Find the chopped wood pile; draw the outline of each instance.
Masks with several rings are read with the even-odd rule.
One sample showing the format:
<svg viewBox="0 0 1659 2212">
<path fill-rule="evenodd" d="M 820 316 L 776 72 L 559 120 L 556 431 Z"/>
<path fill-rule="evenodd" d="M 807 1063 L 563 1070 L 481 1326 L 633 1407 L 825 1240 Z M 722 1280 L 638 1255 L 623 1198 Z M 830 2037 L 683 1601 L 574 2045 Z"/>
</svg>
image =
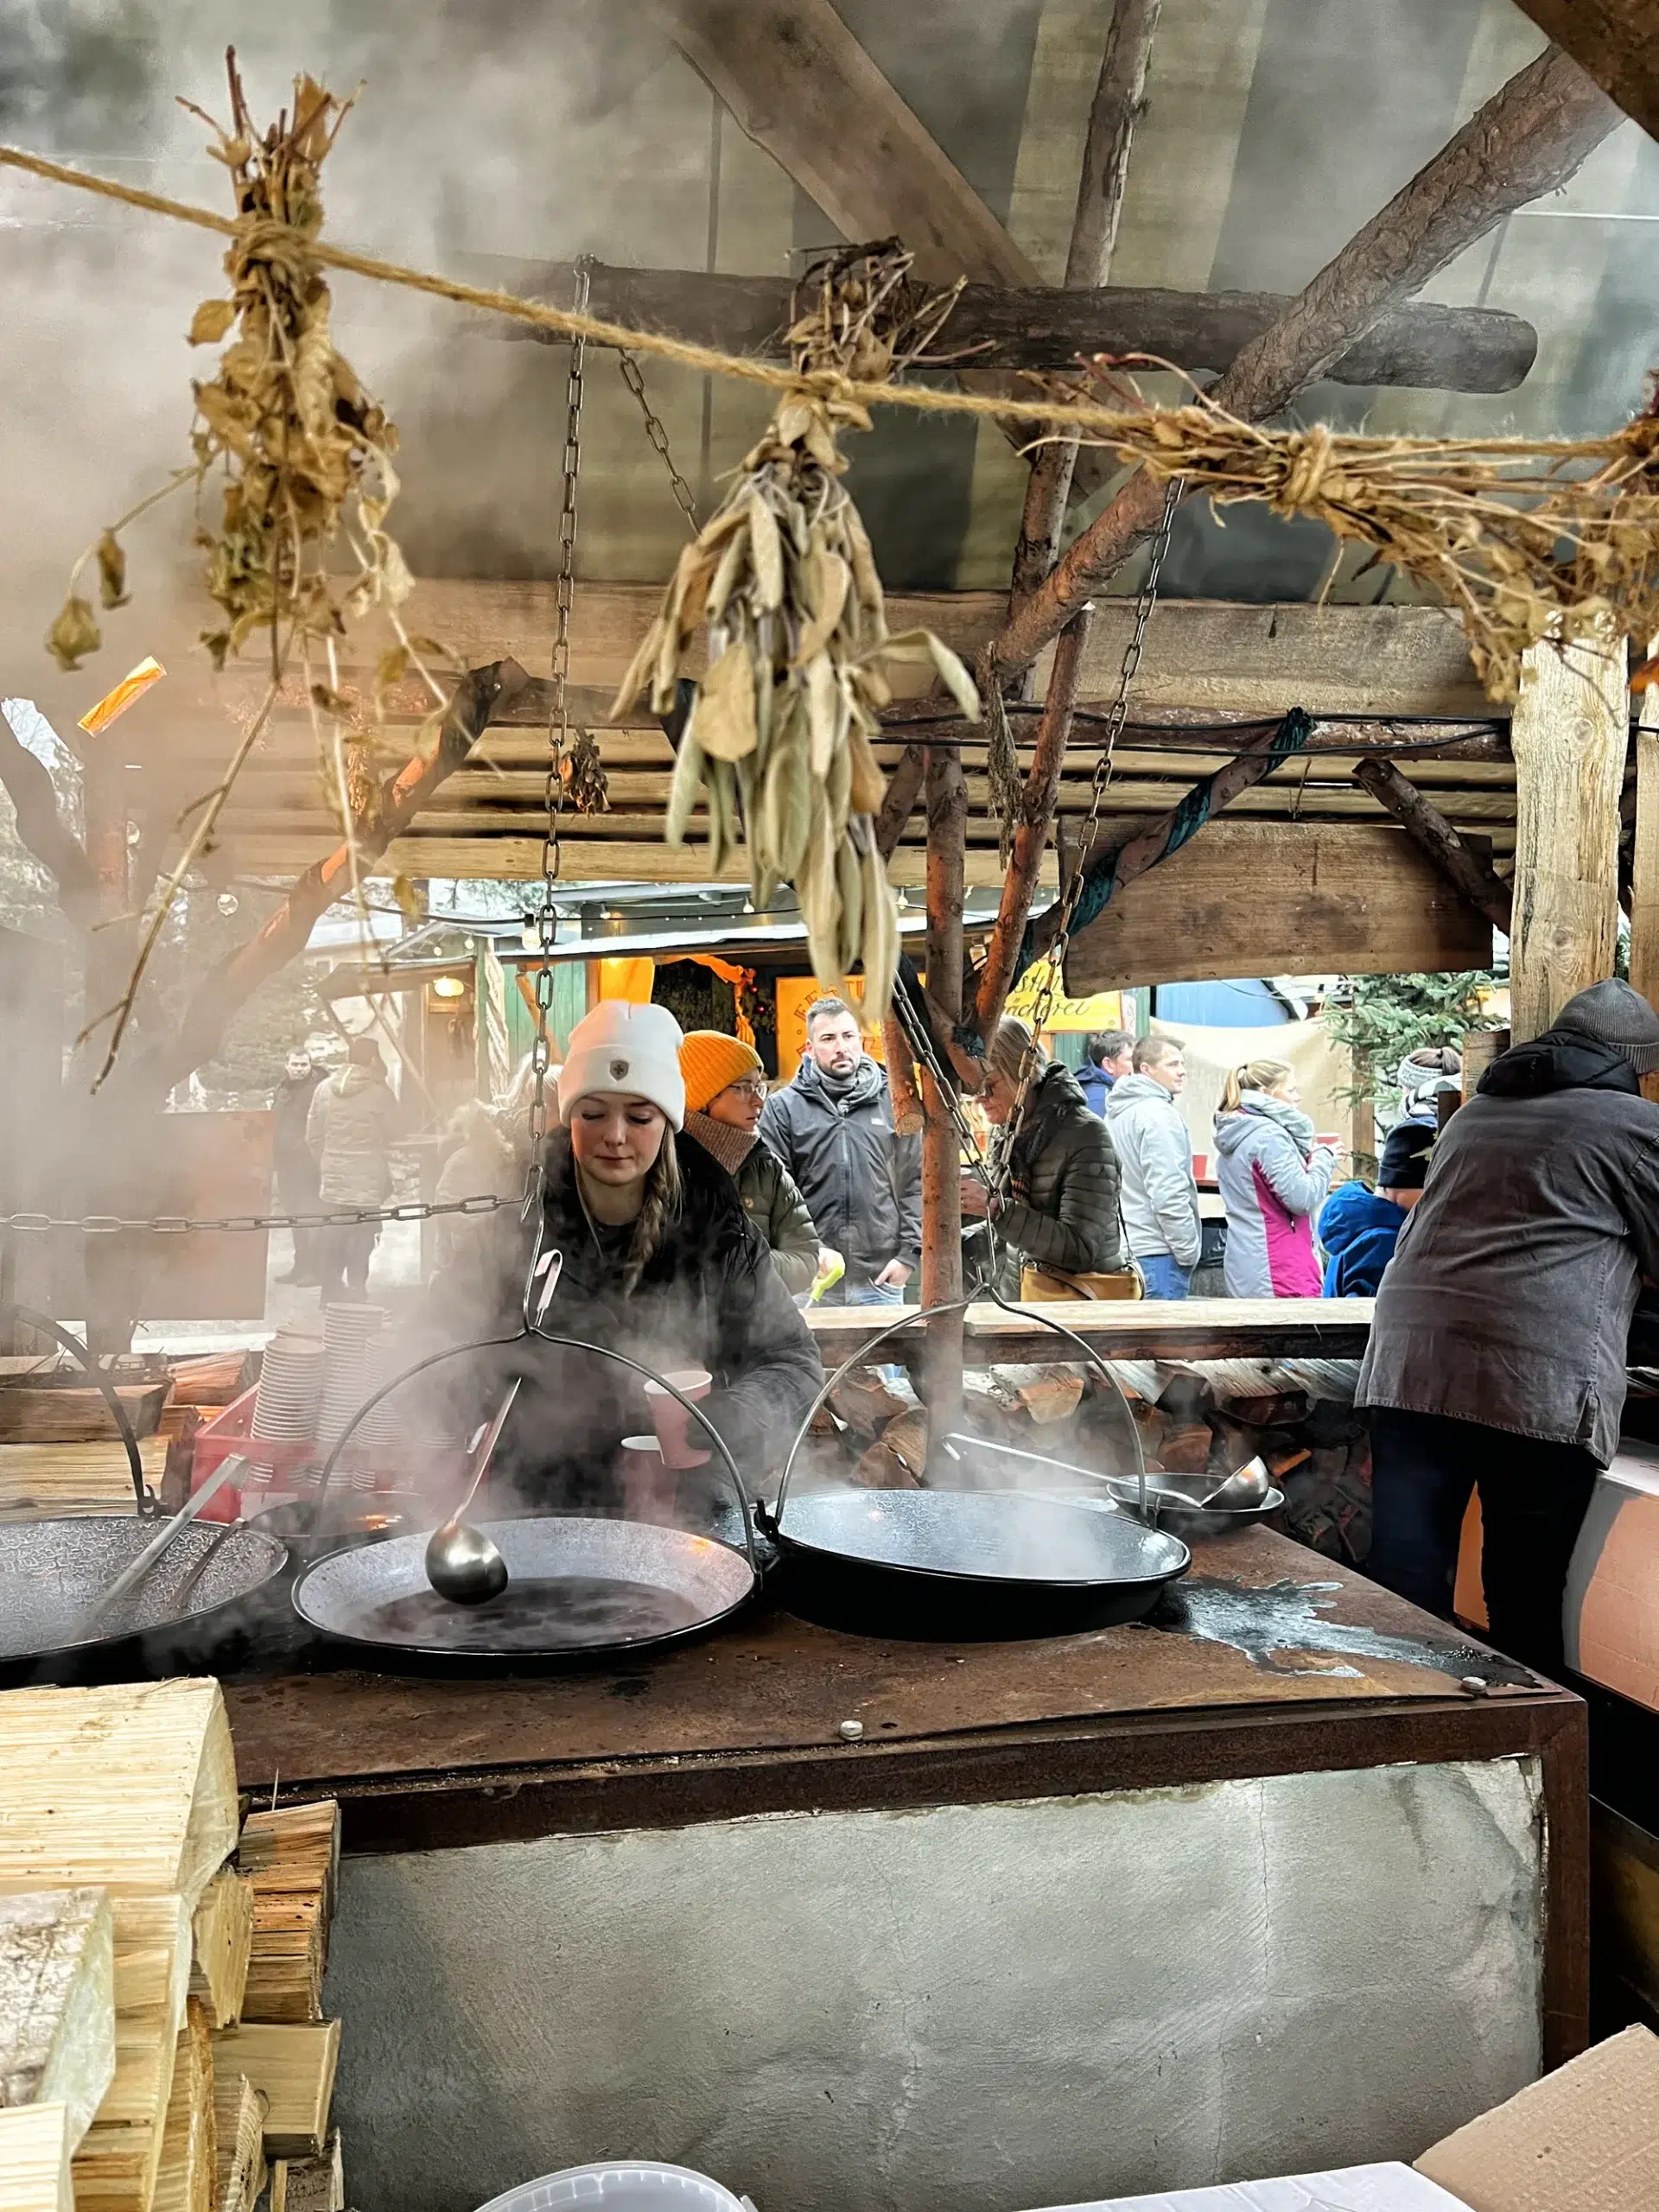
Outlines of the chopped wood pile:
<svg viewBox="0 0 1659 2212">
<path fill-rule="evenodd" d="M 1361 1564 L 1370 1548 L 1370 1472 L 1368 1429 L 1352 1405 L 1357 1366 L 1353 1362 L 1235 1360 L 1203 1363 L 1126 1361 L 1110 1363 L 1128 1405 L 1148 1472 L 1214 1477 L 1217 1484 L 1254 1457 L 1262 1457 L 1286 1497 L 1281 1526 L 1296 1539 L 1330 1556 Z M 966 1370 L 963 1380 L 963 1426 L 976 1438 L 1115 1475 L 1133 1471 L 1112 1400 L 1095 1370 L 1063 1363 Z M 909 1489 L 926 1483 L 928 1414 L 902 1370 L 855 1369 L 836 1385 L 813 1428 L 821 1444 L 840 1438 L 845 1478 L 868 1488 Z"/>
<path fill-rule="evenodd" d="M 0 1520 L 132 1514 L 136 1510 L 130 1464 L 106 1400 L 73 1359 L 29 1359 L 10 1357 L 0 1363 Z M 239 1351 L 169 1360 L 159 1355 L 128 1355 L 101 1363 L 137 1435 L 145 1487 L 182 1500 L 188 1477 L 190 1440 L 200 1422 L 213 1418 L 257 1380 L 259 1355 Z"/>
<path fill-rule="evenodd" d="M 342 2160 L 328 2117 L 339 2050 L 339 2024 L 321 2018 L 321 1983 L 340 1859 L 338 1808 L 332 1802 L 256 1812 L 241 1823 L 224 1700 L 213 1681 L 186 1680 L 83 1689 L 27 1689 L 0 1695 L 0 1761 L 10 1778 L 0 1811 L 0 2212 L 249 2212 L 265 2188 L 283 2212 L 343 2212 Z"/>
</svg>

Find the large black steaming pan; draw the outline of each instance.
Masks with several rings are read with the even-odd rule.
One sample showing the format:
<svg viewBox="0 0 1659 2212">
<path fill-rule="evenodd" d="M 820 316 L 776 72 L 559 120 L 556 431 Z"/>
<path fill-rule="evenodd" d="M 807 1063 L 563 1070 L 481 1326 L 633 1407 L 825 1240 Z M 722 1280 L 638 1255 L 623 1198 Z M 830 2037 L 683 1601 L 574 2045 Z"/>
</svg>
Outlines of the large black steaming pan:
<svg viewBox="0 0 1659 2212">
<path fill-rule="evenodd" d="M 782 1553 L 788 1574 L 786 1601 L 844 1627 L 890 1635 L 1042 1636 L 1106 1626 L 1143 1618 L 1191 1564 L 1191 1553 L 1178 1538 L 1116 1510 L 1098 1478 L 1042 1457 L 950 1436 L 935 1467 L 957 1479 L 960 1486 L 884 1491 L 838 1484 L 804 1494 L 791 1486 L 791 1476 L 816 1414 L 849 1367 L 868 1363 L 887 1336 L 916 1319 L 966 1308 L 960 1301 L 904 1317 L 860 1350 L 825 1385 L 801 1425 L 780 1481 L 777 1505 L 763 1523 Z M 1086 1342 L 1034 1306 L 1021 1315 L 1049 1328 L 1120 1392 L 1109 1370 Z M 1139 1469 L 1139 1438 L 1125 1408 L 1125 1434 Z M 1066 1490 L 1096 1481 L 1102 1496 L 1065 1496 Z"/>
<path fill-rule="evenodd" d="M 421 1658 L 477 1661 L 563 1657 L 645 1648 L 698 1633 L 726 1618 L 751 1597 L 757 1576 L 747 1554 L 719 1540 L 674 1527 L 578 1515 L 505 1520 L 480 1524 L 504 1554 L 511 1581 L 499 1597 L 474 1608 L 451 1604 L 431 1589 L 423 1564 L 429 1530 L 327 1555 L 305 1568 L 294 1586 L 293 1603 L 301 1618 L 322 1634 L 346 1643 Z"/>
<path fill-rule="evenodd" d="M 79 1633 L 89 1606 L 155 1535 L 155 1522 L 149 1518 L 89 1516 L 22 1521 L 0 1527 L 0 1666 L 89 1652 L 137 1637 L 205 1623 L 258 1592 L 285 1568 L 286 1549 L 276 1538 L 251 1526 L 189 1523 L 181 1528 L 136 1588 L 98 1618 L 94 1634 Z"/>
</svg>

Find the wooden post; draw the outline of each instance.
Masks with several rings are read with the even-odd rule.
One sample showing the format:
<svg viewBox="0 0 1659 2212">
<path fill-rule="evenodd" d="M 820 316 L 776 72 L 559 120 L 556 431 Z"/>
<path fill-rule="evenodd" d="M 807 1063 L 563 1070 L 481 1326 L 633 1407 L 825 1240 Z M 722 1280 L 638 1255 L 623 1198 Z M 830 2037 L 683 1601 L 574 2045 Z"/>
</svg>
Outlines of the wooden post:
<svg viewBox="0 0 1659 2212">
<path fill-rule="evenodd" d="M 1399 820 L 1408 834 L 1456 887 L 1506 936 L 1510 933 L 1513 918 L 1512 890 L 1497 875 L 1482 853 L 1472 849 L 1426 796 L 1389 760 L 1373 759 L 1361 761 L 1353 771 L 1354 779 Z"/>
<path fill-rule="evenodd" d="M 87 1076 L 78 1082 L 72 1108 L 89 1122 L 82 1141 L 81 1187 L 60 1191 L 68 1209 L 141 1214 L 148 1211 L 146 1189 L 130 1147 L 95 1142 L 86 1084 L 105 1051 L 111 1019 L 126 985 L 137 932 L 127 917 L 130 903 L 125 770 L 118 744 L 107 733 L 101 736 L 80 734 L 82 810 L 86 852 L 94 876 L 96 921 L 86 938 L 82 1026 L 99 1025 L 73 1056 Z M 88 1349 L 96 1353 L 123 1352 L 130 1349 L 137 1303 L 133 1271 L 139 1260 L 131 1241 L 144 1232 L 81 1237 Z"/>
<path fill-rule="evenodd" d="M 1576 992 L 1612 975 L 1617 939 L 1618 804 L 1629 741 L 1625 642 L 1609 633 L 1592 643 L 1536 645 L 1528 652 L 1510 728 L 1516 769 L 1517 812 L 1510 962 L 1511 1033 L 1516 1042 L 1523 1042 L 1547 1029 L 1564 1002 Z"/>
<path fill-rule="evenodd" d="M 940 746 L 926 749 L 927 880 L 926 984 L 929 996 L 943 1018 L 957 1023 L 963 1014 L 963 918 L 968 790 L 957 748 Z M 923 1218 L 920 1298 L 925 1307 L 963 1296 L 960 1147 L 956 1127 L 934 1079 L 923 1071 Z M 960 1313 L 930 1324 L 925 1372 L 931 1445 L 958 1423 L 963 1359 L 963 1318 Z"/>
<path fill-rule="evenodd" d="M 1630 979 L 1632 986 L 1653 1004 L 1659 1004 L 1659 687 L 1649 687 L 1641 694 L 1641 712 L 1636 740 L 1636 810 L 1632 849 L 1630 909 Z M 1659 1074 L 1642 1077 L 1644 1095 L 1659 1099 Z"/>
</svg>

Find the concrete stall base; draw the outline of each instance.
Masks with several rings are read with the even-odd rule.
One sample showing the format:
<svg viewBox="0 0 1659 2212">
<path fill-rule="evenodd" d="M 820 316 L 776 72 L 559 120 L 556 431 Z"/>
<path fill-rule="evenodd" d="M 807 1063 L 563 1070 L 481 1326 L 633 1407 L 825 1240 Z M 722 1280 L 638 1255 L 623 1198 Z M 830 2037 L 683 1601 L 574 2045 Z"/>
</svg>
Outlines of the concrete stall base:
<svg viewBox="0 0 1659 2212">
<path fill-rule="evenodd" d="M 629 2153 L 695 2166 L 772 2212 L 997 2212 L 1414 2156 L 1450 2130 L 1511 2094 L 1539 2072 L 1545 1874 L 1540 1761 L 1530 1756 L 1229 1778 L 1192 1786 L 886 1810 L 804 1811 L 346 1859 L 326 1995 L 345 2025 L 335 2113 L 350 2148 L 352 2200 L 365 2212 L 463 2212 L 514 2183 L 560 2167 Z"/>
</svg>

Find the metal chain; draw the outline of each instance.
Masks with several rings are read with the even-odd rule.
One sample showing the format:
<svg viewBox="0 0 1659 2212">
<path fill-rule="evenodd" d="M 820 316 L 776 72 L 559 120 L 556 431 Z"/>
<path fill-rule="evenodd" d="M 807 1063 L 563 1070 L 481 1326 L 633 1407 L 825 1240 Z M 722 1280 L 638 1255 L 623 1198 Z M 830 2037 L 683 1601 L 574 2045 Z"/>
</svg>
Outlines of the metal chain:
<svg viewBox="0 0 1659 2212">
<path fill-rule="evenodd" d="M 690 533 L 695 537 L 700 530 L 692 493 L 673 461 L 664 426 L 651 407 L 640 368 L 633 355 L 626 349 L 618 349 L 618 361 L 623 380 L 633 394 L 642 412 L 646 435 L 663 461 L 674 495 L 685 517 Z"/>
<path fill-rule="evenodd" d="M 553 980 L 552 955 L 558 929 L 553 888 L 560 868 L 559 817 L 563 804 L 564 759 L 569 732 L 568 702 L 570 622 L 573 611 L 582 408 L 583 403 L 586 340 L 579 333 L 572 338 L 567 386 L 555 632 L 551 658 L 551 702 L 544 798 L 547 822 L 541 861 L 541 898 L 536 920 L 541 961 L 535 981 L 536 1033 L 531 1052 L 533 1089 L 530 1111 L 531 1182 L 524 1202 L 529 1213 L 546 1123 L 546 1083 L 551 1056 L 550 1029 Z M 576 264 L 576 313 L 586 313 L 589 295 L 592 257 L 584 256 Z"/>
<path fill-rule="evenodd" d="M 1030 1025 L 1034 1043 L 1047 1027 L 1061 983 L 1072 923 L 1082 895 L 1088 857 L 1094 846 L 1106 794 L 1114 772 L 1116 747 L 1128 718 L 1130 690 L 1139 668 L 1182 486 L 1178 476 L 1167 484 L 1162 517 L 1153 541 L 1147 574 L 1136 601 L 1134 620 L 1121 664 L 1117 689 L 1106 718 L 1094 771 L 1090 804 L 1077 849 L 1077 862 L 1062 892 L 1058 929 L 1048 950 L 1033 1002 Z M 1034 1054 L 1029 1054 L 1022 1069 L 1014 1104 L 993 1152 L 990 1180 L 994 1198 L 1005 1198 L 1011 1171 L 1013 1147 L 1036 1064 Z"/>
<path fill-rule="evenodd" d="M 94 1236 L 143 1230 L 168 1235 L 213 1231 L 255 1232 L 277 1229 L 309 1229 L 395 1222 L 419 1222 L 447 1215 L 486 1215 L 518 1203 L 517 1198 L 480 1194 L 453 1201 L 408 1202 L 376 1208 L 346 1208 L 294 1213 L 247 1214 L 211 1217 L 181 1216 L 130 1217 L 100 1213 L 64 1218 L 41 1212 L 22 1211 L 0 1216 L 0 1229 L 29 1233 L 66 1230 Z"/>
</svg>

